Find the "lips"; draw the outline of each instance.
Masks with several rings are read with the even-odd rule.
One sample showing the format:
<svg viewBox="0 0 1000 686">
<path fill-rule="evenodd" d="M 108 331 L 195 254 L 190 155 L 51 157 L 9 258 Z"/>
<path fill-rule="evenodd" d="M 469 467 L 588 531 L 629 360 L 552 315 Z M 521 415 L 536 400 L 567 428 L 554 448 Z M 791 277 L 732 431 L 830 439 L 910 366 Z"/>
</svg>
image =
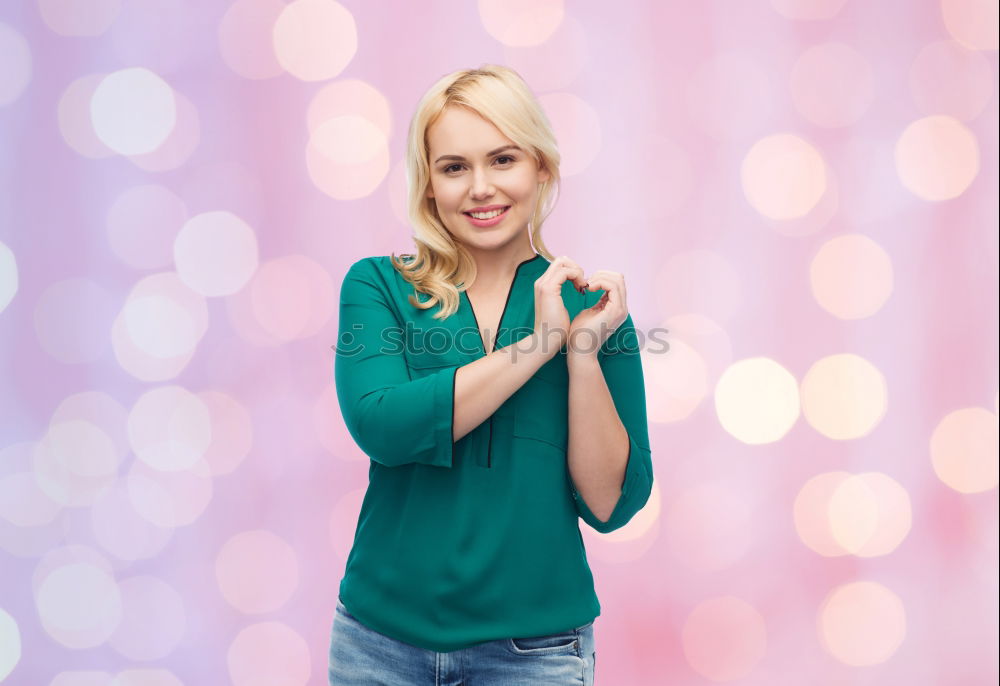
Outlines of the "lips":
<svg viewBox="0 0 1000 686">
<path fill-rule="evenodd" d="M 504 211 L 508 210 L 511 206 L 494 206 L 489 209 L 481 210 L 476 210 L 476 212 L 482 213 L 496 211 L 494 210 L 500 209 Z M 472 212 L 462 212 L 468 216 L 472 216 Z"/>
</svg>

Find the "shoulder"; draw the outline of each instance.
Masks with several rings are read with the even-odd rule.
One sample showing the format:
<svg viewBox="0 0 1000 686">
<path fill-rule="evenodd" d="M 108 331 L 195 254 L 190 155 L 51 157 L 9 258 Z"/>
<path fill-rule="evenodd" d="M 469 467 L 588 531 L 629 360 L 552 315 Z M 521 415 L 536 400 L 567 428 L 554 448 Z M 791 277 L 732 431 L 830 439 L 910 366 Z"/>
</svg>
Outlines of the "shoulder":
<svg viewBox="0 0 1000 686">
<path fill-rule="evenodd" d="M 387 255 L 361 257 L 348 267 L 348 274 L 361 275 L 389 275 L 396 270 L 392 263 L 391 257 Z M 405 262 L 411 256 L 402 256 Z"/>
<path fill-rule="evenodd" d="M 391 264 L 387 256 L 367 256 L 354 261 L 349 267 L 344 275 L 342 288 L 348 288 L 352 286 L 364 288 L 373 286 L 381 289 L 386 280 L 385 264 L 391 270 Z"/>
<path fill-rule="evenodd" d="M 390 255 L 365 256 L 357 260 L 350 265 L 344 277 L 344 287 L 353 284 L 363 287 L 373 287 L 386 293 L 388 297 L 397 298 L 405 286 L 405 279 L 398 269 L 394 265 Z M 402 254 L 401 258 L 405 263 L 411 256 Z"/>
</svg>

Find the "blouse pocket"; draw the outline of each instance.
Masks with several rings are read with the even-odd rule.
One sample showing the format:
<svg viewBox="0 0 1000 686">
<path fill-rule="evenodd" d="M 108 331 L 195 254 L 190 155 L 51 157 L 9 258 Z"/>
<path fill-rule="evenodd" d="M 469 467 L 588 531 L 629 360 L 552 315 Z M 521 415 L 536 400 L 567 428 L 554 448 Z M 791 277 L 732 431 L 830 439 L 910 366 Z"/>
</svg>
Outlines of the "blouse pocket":
<svg viewBox="0 0 1000 686">
<path fill-rule="evenodd" d="M 559 355 L 541 367 L 518 391 L 514 422 L 513 433 L 516 437 L 525 438 L 545 443 L 565 453 L 568 441 L 568 374 L 564 362 Z"/>
<path fill-rule="evenodd" d="M 408 351 L 403 354 L 407 365 L 411 371 L 414 378 L 425 376 L 447 367 L 460 366 L 465 363 L 453 352 L 433 353 L 422 351 L 416 352 Z"/>
</svg>

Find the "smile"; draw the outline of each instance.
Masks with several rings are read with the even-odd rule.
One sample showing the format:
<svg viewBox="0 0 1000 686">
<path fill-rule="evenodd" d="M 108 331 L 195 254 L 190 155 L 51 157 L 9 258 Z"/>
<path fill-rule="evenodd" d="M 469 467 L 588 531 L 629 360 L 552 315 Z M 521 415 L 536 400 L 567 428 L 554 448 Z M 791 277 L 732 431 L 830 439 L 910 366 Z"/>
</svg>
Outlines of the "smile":
<svg viewBox="0 0 1000 686">
<path fill-rule="evenodd" d="M 487 218 L 481 219 L 473 216 L 467 213 L 463 213 L 473 225 L 480 227 L 487 227 L 492 226 L 500 222 L 510 209 L 509 205 L 497 214 L 494 213 L 496 212 L 486 213 Z"/>
</svg>

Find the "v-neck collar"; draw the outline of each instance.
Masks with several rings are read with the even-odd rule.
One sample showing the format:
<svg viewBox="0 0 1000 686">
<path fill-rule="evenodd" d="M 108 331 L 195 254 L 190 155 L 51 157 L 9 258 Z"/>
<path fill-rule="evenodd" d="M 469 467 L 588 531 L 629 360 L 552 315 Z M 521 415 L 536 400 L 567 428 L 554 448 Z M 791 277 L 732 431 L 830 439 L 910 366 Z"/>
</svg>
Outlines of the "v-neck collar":
<svg viewBox="0 0 1000 686">
<path fill-rule="evenodd" d="M 520 262 L 516 267 L 508 289 L 507 295 L 493 340 L 493 346 L 490 352 L 495 352 L 502 332 L 505 330 L 504 324 L 505 320 L 519 321 L 524 305 L 523 299 L 516 299 L 512 306 L 511 301 L 520 277 L 528 272 L 528 265 L 534 266 L 536 262 L 548 263 L 539 252 L 532 257 Z M 468 296 L 464 288 L 459 294 L 464 296 L 464 300 L 480 341 L 480 353 L 477 358 L 486 356 L 485 344 L 471 300 Z"/>
</svg>

